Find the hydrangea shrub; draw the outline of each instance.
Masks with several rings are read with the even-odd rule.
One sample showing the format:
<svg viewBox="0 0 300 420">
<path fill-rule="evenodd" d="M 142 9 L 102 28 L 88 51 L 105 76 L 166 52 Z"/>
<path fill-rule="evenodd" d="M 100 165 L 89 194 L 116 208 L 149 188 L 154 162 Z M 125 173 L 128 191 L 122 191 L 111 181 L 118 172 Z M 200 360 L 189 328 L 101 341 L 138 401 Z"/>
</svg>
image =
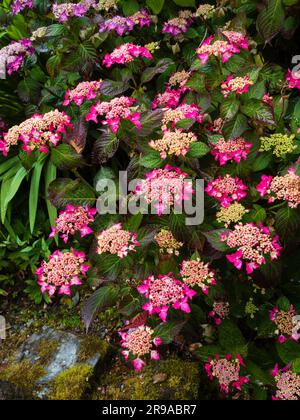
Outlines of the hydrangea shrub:
<svg viewBox="0 0 300 420">
<path fill-rule="evenodd" d="M 16 217 L 19 203 L 28 209 L 28 228 L 33 234 L 40 211 L 47 215 L 46 237 L 52 252 L 36 266 L 36 283 L 49 305 L 77 292 L 98 280 L 101 285 L 83 305 L 83 320 L 87 330 L 97 313 L 112 307 L 119 313 L 118 334 L 113 338 L 129 366 L 140 372 L 146 363 L 167 357 L 181 345 L 182 355 L 197 359 L 205 388 L 203 398 L 300 400 L 300 273 L 299 269 L 300 197 L 300 72 L 297 59 L 298 19 L 299 5 L 297 1 L 271 0 L 267 2 L 222 0 L 203 4 L 194 0 L 86 0 L 67 2 L 4 0 L 0 7 L 2 29 L 0 43 L 0 137 L 0 223 L 7 229 Z M 186 215 L 177 213 L 177 207 L 199 199 L 194 183 L 203 179 L 205 200 L 196 204 L 204 206 L 204 220 L 193 225 L 186 223 Z M 122 187 L 119 174 L 126 171 L 129 180 L 138 180 L 134 188 L 121 199 L 118 194 Z M 153 209 L 152 213 L 121 211 L 125 201 L 128 205 L 139 200 Z M 100 215 L 97 209 L 104 198 L 117 202 L 115 211 Z M 105 195 L 101 185 L 109 180 L 116 190 Z"/>
</svg>

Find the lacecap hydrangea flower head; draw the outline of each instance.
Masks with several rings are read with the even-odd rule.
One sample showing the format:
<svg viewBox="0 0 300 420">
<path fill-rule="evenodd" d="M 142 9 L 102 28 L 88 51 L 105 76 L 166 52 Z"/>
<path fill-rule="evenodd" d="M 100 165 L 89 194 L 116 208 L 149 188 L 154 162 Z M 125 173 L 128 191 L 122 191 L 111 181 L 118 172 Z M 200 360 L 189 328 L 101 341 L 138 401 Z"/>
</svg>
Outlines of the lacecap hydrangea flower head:
<svg viewBox="0 0 300 420">
<path fill-rule="evenodd" d="M 245 366 L 244 362 L 241 356 L 238 353 L 236 358 L 229 354 L 224 358 L 222 358 L 217 354 L 214 359 L 210 357 L 208 363 L 206 363 L 204 367 L 207 374 L 210 380 L 217 380 L 219 384 L 221 392 L 227 394 L 236 390 L 241 391 L 245 384 L 249 383 L 249 379 L 245 376 L 241 376 L 241 368 Z"/>
<path fill-rule="evenodd" d="M 11 6 L 11 7 L 13 14 L 17 14 L 26 8 L 32 9 L 33 7 L 33 0 L 14 0 Z"/>
<path fill-rule="evenodd" d="M 209 182 L 205 190 L 208 195 L 214 198 L 219 201 L 222 207 L 227 208 L 233 202 L 239 202 L 247 196 L 247 192 L 248 188 L 238 177 L 233 177 L 229 175 L 224 176 L 226 177 L 219 177 L 211 182 Z"/>
<path fill-rule="evenodd" d="M 277 389 L 275 395 L 271 398 L 274 400 L 281 400 L 285 401 L 289 400 L 293 401 L 294 400 L 300 400 L 300 375 L 292 371 L 291 364 L 280 370 L 277 363 L 272 372 L 272 374 L 275 380 Z"/>
<path fill-rule="evenodd" d="M 121 223 L 114 225 L 98 234 L 97 239 L 97 248 L 96 252 L 99 254 L 108 253 L 116 255 L 121 258 L 123 258 L 127 256 L 129 252 L 134 251 L 139 244 L 137 240 L 137 234 L 124 230 Z"/>
<path fill-rule="evenodd" d="M 88 101 L 94 99 L 98 96 L 102 82 L 103 81 L 92 81 L 90 82 L 82 82 L 78 84 L 75 88 L 71 90 L 67 90 L 63 104 L 65 106 L 70 105 L 71 102 L 74 102 L 76 105 L 81 106 L 84 101 Z"/>
<path fill-rule="evenodd" d="M 180 242 L 176 240 L 171 231 L 164 229 L 163 228 L 160 232 L 155 235 L 154 239 L 157 244 L 158 244 L 160 251 L 161 254 L 166 254 L 179 256 L 179 250 L 183 247 L 183 243 Z"/>
<path fill-rule="evenodd" d="M 118 332 L 121 337 L 121 346 L 125 349 L 121 352 L 125 359 L 131 361 L 133 366 L 136 371 L 140 371 L 145 364 L 144 357 L 150 355 L 151 360 L 159 360 L 160 356 L 156 348 L 162 344 L 162 340 L 158 337 L 154 337 L 154 330 L 147 326 L 143 325 L 138 327 L 130 329 L 125 332 Z"/>
<path fill-rule="evenodd" d="M 82 284 L 81 278 L 84 277 L 89 269 L 89 266 L 85 262 L 86 257 L 84 252 L 76 251 L 74 248 L 69 251 L 63 251 L 57 250 L 50 256 L 48 261 L 43 261 L 40 267 L 36 271 L 38 278 L 38 283 L 41 287 L 42 294 L 48 292 L 49 296 L 53 296 L 57 289 L 59 294 L 63 294 L 68 296 L 71 295 L 71 287 L 73 286 Z"/>
<path fill-rule="evenodd" d="M 0 145 L 0 149 L 6 156 L 11 146 L 17 145 L 20 140 L 22 143 L 22 150 L 26 151 L 29 155 L 34 150 L 38 150 L 43 153 L 48 153 L 50 146 L 56 146 L 61 139 L 62 134 L 66 132 L 66 128 L 73 128 L 70 117 L 63 112 L 57 110 L 53 110 L 43 115 L 37 114 L 20 124 L 9 129 L 7 133 L 4 134 L 4 140 Z"/>
<path fill-rule="evenodd" d="M 283 176 L 278 176 L 274 177 L 265 175 L 262 176 L 261 181 L 257 187 L 258 192 L 260 192 L 261 197 L 265 197 L 267 195 L 269 198 L 269 203 L 272 203 L 277 200 L 282 200 L 287 202 L 289 207 L 293 208 L 297 208 L 300 203 L 300 177 L 296 173 L 295 169 L 290 168 L 287 174 Z"/>
<path fill-rule="evenodd" d="M 103 65 L 108 69 L 114 64 L 119 64 L 124 65 L 130 63 L 139 57 L 144 58 L 151 60 L 153 57 L 149 50 L 145 47 L 139 46 L 132 43 L 125 43 L 116 48 L 112 53 L 106 54 L 103 61 Z"/>
<path fill-rule="evenodd" d="M 262 265 L 263 265 L 267 262 L 267 258 L 274 260 L 279 258 L 282 248 L 279 242 L 279 236 L 272 236 L 269 228 L 261 224 L 257 225 L 253 223 L 248 223 L 244 225 L 241 223 L 234 227 L 234 230 L 221 235 L 221 240 L 227 244 L 231 248 L 236 250 L 235 252 L 226 256 L 228 261 L 234 265 L 239 270 L 241 270 L 245 262 L 247 274 L 251 274 Z"/>
<path fill-rule="evenodd" d="M 288 340 L 292 340 L 297 341 L 300 339 L 300 318 L 297 314 L 295 309 L 293 305 L 291 305 L 289 311 L 280 310 L 277 306 L 273 308 L 270 312 L 270 320 L 275 323 L 276 327 L 276 333 L 278 336 L 278 340 L 280 344 L 284 343 Z"/>
<path fill-rule="evenodd" d="M 228 140 L 225 140 L 222 136 L 216 143 L 212 145 L 213 148 L 210 153 L 214 156 L 216 161 L 219 161 L 220 165 L 223 166 L 227 164 L 228 162 L 233 161 L 239 164 L 242 160 L 246 160 L 250 152 L 252 144 L 248 142 L 242 137 Z"/>
<path fill-rule="evenodd" d="M 98 117 L 102 117 L 101 121 L 103 125 L 108 125 L 114 133 L 117 133 L 122 119 L 132 122 L 139 130 L 141 128 L 140 113 L 135 111 L 132 107 L 135 103 L 135 99 L 130 97 L 121 96 L 113 99 L 109 102 L 98 102 L 90 108 L 89 112 L 86 116 L 86 121 L 93 121 L 98 124 Z"/>
<path fill-rule="evenodd" d="M 209 265 L 204 263 L 198 258 L 195 260 L 191 260 L 183 261 L 181 265 L 181 269 L 180 274 L 185 284 L 192 288 L 197 287 L 201 289 L 203 293 L 207 295 L 210 287 L 216 285 L 215 274 L 214 272 L 210 270 Z"/>
<path fill-rule="evenodd" d="M 67 205 L 64 211 L 61 211 L 58 218 L 56 219 L 55 226 L 52 227 L 52 233 L 48 236 L 53 237 L 60 232 L 60 237 L 67 243 L 70 235 L 75 235 L 78 231 L 82 237 L 84 237 L 91 234 L 93 231 L 89 225 L 94 222 L 94 217 L 97 212 L 97 209 L 86 206 L 79 206 Z"/>
<path fill-rule="evenodd" d="M 298 70 L 297 72 L 293 72 L 290 70 L 289 69 L 286 78 L 288 83 L 288 87 L 291 89 L 292 89 L 296 88 L 300 90 L 300 71 Z"/>
<path fill-rule="evenodd" d="M 170 209 L 175 205 L 181 206 L 183 201 L 187 200 L 191 200 L 194 192 L 192 182 L 191 180 L 187 180 L 188 174 L 184 172 L 182 172 L 180 168 L 167 165 L 161 169 L 156 169 L 146 174 L 146 179 L 139 182 L 134 192 L 135 195 L 143 197 L 147 204 L 151 204 L 156 211 L 157 215 L 161 216 L 166 210 Z"/>
<path fill-rule="evenodd" d="M 165 131 L 162 138 L 157 140 L 151 140 L 148 145 L 153 149 L 159 152 L 161 159 L 165 160 L 169 156 L 175 155 L 184 157 L 189 151 L 191 144 L 197 141 L 197 136 L 192 132 L 187 133 L 180 129 L 176 129 L 173 131 Z"/>
<path fill-rule="evenodd" d="M 192 299 L 196 295 L 195 291 L 191 289 L 185 284 L 178 280 L 170 273 L 167 275 L 159 275 L 158 278 L 151 276 L 147 279 L 137 288 L 138 292 L 146 297 L 147 302 L 141 307 L 150 314 L 148 315 L 156 314 L 165 322 L 167 319 L 168 312 L 170 308 L 180 310 L 186 313 L 190 313 L 191 310 L 188 301 Z"/>
</svg>

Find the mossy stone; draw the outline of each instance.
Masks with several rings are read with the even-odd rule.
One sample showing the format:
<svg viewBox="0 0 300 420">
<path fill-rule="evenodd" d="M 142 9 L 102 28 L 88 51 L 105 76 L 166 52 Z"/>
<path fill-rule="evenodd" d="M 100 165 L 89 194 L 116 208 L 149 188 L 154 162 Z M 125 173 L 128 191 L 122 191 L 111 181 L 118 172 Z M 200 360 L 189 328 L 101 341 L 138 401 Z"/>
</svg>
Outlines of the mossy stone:
<svg viewBox="0 0 300 420">
<path fill-rule="evenodd" d="M 197 400 L 198 394 L 200 377 L 199 372 L 199 364 L 197 363 L 184 361 L 174 357 L 168 360 L 149 363 L 140 373 L 121 365 L 117 365 L 110 368 L 110 371 L 103 375 L 99 380 L 99 390 L 93 395 L 93 399 L 104 400 L 177 400 Z M 162 379 L 157 381 L 156 378 Z"/>
</svg>

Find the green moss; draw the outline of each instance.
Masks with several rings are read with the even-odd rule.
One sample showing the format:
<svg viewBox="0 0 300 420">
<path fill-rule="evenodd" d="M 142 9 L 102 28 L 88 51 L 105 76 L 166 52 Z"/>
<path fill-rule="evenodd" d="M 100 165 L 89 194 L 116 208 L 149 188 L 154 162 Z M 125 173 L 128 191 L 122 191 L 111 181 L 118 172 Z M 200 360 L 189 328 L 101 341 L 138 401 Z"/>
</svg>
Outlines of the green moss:
<svg viewBox="0 0 300 420">
<path fill-rule="evenodd" d="M 42 365 L 47 366 L 51 360 L 53 355 L 54 355 L 57 350 L 59 345 L 58 341 L 54 340 L 47 339 L 43 339 L 39 341 L 37 349 L 37 353 L 39 357 L 39 363 Z"/>
<path fill-rule="evenodd" d="M 122 366 L 118 366 L 111 368 L 109 373 L 105 374 L 99 381 L 101 387 L 100 392 L 93 395 L 93 399 L 106 400 L 123 400 L 127 399 L 132 400 L 155 400 L 159 399 L 168 400 L 190 400 L 197 399 L 199 387 L 199 368 L 197 363 L 187 362 L 177 358 L 170 358 L 172 359 L 156 363 L 148 364 L 141 373 L 137 373 Z M 161 382 L 155 383 L 155 376 L 162 378 Z"/>
<path fill-rule="evenodd" d="M 27 391 L 31 394 L 37 388 L 36 383 L 39 379 L 45 375 L 46 373 L 43 367 L 37 364 L 34 364 L 25 359 L 24 361 L 12 363 L 5 367 L 0 367 L 0 380 L 3 380 L 11 382 L 18 386 L 18 387 Z"/>
<path fill-rule="evenodd" d="M 66 370 L 61 373 L 54 379 L 50 385 L 50 391 L 48 397 L 51 400 L 79 400 L 82 398 L 89 388 L 88 380 L 93 373 L 93 369 L 91 366 L 83 364 L 79 364 L 75 366 Z"/>
<path fill-rule="evenodd" d="M 82 363 L 86 362 L 93 357 L 97 353 L 99 353 L 103 359 L 105 357 L 107 353 L 109 348 L 109 344 L 105 341 L 93 336 L 88 336 L 82 341 L 79 354 L 79 362 Z"/>
</svg>

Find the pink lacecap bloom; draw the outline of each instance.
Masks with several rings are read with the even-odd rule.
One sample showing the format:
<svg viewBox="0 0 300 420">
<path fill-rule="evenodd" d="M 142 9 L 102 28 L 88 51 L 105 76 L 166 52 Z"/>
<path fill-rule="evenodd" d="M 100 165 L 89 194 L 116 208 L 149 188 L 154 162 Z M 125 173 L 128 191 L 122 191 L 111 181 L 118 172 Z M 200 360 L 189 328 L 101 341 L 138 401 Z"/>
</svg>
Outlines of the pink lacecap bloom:
<svg viewBox="0 0 300 420">
<path fill-rule="evenodd" d="M 146 26 L 148 27 L 151 25 L 152 21 L 152 19 L 150 14 L 147 9 L 142 9 L 130 17 L 136 25 L 139 25 L 141 29 L 142 28 Z"/>
<path fill-rule="evenodd" d="M 106 54 L 103 61 L 103 65 L 107 68 L 110 68 L 114 64 L 119 64 L 123 65 L 127 64 L 131 62 L 135 59 L 139 57 L 145 58 L 151 60 L 153 57 L 149 50 L 145 47 L 138 46 L 131 43 L 125 43 L 116 48 L 112 53 Z"/>
<path fill-rule="evenodd" d="M 123 258 L 127 256 L 129 252 L 134 251 L 136 247 L 141 244 L 137 241 L 137 234 L 127 231 L 123 229 L 121 223 L 114 225 L 107 229 L 101 232 L 97 237 L 97 248 L 96 252 L 99 254 L 107 253 L 106 252 L 117 255 L 121 258 Z"/>
<path fill-rule="evenodd" d="M 230 306 L 228 302 L 218 301 L 214 302 L 213 309 L 213 310 L 209 312 L 208 316 L 213 319 L 215 323 L 217 326 L 221 325 L 224 320 L 224 319 L 228 317 L 230 312 Z"/>
<path fill-rule="evenodd" d="M 135 26 L 135 22 L 129 17 L 115 16 L 111 18 L 106 20 L 100 24 L 100 32 L 107 32 L 116 31 L 119 36 L 123 36 L 125 32 L 131 32 Z"/>
<path fill-rule="evenodd" d="M 11 6 L 11 7 L 13 14 L 18 14 L 18 13 L 26 8 L 28 8 L 32 9 L 33 7 L 33 0 L 14 0 L 14 1 Z"/>
<path fill-rule="evenodd" d="M 94 121 L 96 124 L 98 121 L 98 116 L 105 118 L 101 120 L 102 124 L 106 124 L 110 126 L 111 130 L 116 134 L 122 119 L 132 122 L 138 129 L 141 129 L 140 113 L 131 110 L 132 105 L 135 103 L 135 99 L 123 96 L 118 98 L 115 98 L 109 102 L 98 102 L 90 108 L 90 112 L 86 116 L 86 121 Z"/>
<path fill-rule="evenodd" d="M 289 364 L 285 367 L 280 370 L 277 363 L 272 371 L 272 374 L 275 379 L 277 389 L 275 394 L 272 398 L 272 400 L 300 400 L 300 375 L 293 372 L 291 368 L 291 364 Z"/>
<path fill-rule="evenodd" d="M 81 106 L 84 101 L 84 100 L 88 101 L 96 98 L 100 90 L 100 89 L 102 82 L 100 81 L 92 81 L 90 82 L 82 82 L 78 84 L 76 88 L 71 90 L 67 90 L 63 104 L 65 106 L 70 105 L 71 102 L 74 102 L 76 105 Z"/>
<path fill-rule="evenodd" d="M 59 294 L 71 295 L 71 287 L 75 285 L 82 285 L 81 278 L 86 276 L 87 271 L 89 270 L 89 266 L 85 262 L 86 257 L 84 252 L 76 251 L 73 247 L 70 251 L 62 252 L 58 250 L 56 251 L 50 256 L 48 262 L 43 260 L 40 267 L 36 271 L 38 278 L 38 283 L 41 287 L 42 294 L 48 292 L 49 296 L 53 296 L 57 288 Z"/>
<path fill-rule="evenodd" d="M 209 264 L 206 264 L 199 259 L 193 260 L 182 261 L 180 275 L 183 279 L 184 283 L 193 288 L 198 286 L 204 294 L 208 295 L 210 287 L 216 285 L 215 273 L 210 269 Z"/>
<path fill-rule="evenodd" d="M 81 0 L 81 1 L 77 3 L 73 3 L 69 2 L 69 3 L 54 4 L 52 7 L 52 11 L 54 15 L 55 18 L 59 20 L 59 22 L 63 23 L 69 20 L 70 18 L 75 17 L 81 17 L 85 15 L 94 4 L 95 6 L 95 1 L 93 0 Z"/>
<path fill-rule="evenodd" d="M 245 366 L 244 362 L 241 356 L 238 353 L 236 358 L 229 354 L 222 358 L 218 354 L 213 358 L 209 358 L 208 362 L 204 366 L 205 371 L 210 380 L 213 381 L 215 378 L 218 382 L 222 393 L 227 394 L 232 391 L 236 390 L 241 391 L 243 386 L 248 383 L 249 383 L 249 379 L 245 376 L 240 375 L 241 368 Z"/>
<path fill-rule="evenodd" d="M 289 69 L 287 74 L 286 79 L 289 85 L 290 90 L 295 88 L 300 89 L 300 71 L 298 70 L 297 72 L 293 72 Z"/>
<path fill-rule="evenodd" d="M 164 111 L 164 115 L 162 123 L 162 131 L 167 131 L 171 128 L 172 129 L 176 129 L 176 124 L 183 120 L 187 119 L 191 119 L 196 120 L 199 124 L 203 123 L 204 119 L 204 114 L 201 113 L 201 108 L 197 105 L 193 104 L 189 104 L 183 103 L 174 109 L 168 108 Z"/>
<path fill-rule="evenodd" d="M 78 231 L 82 237 L 89 235 L 93 232 L 89 225 L 94 222 L 94 217 L 97 212 L 97 209 L 86 206 L 85 207 L 81 206 L 74 207 L 73 205 L 67 205 L 65 210 L 60 212 L 59 216 L 56 220 L 55 224 L 49 237 L 54 237 L 56 234 L 61 233 L 60 236 L 67 244 L 70 235 L 75 235 Z"/>
<path fill-rule="evenodd" d="M 162 32 L 163 33 L 168 34 L 172 36 L 176 36 L 183 33 L 186 33 L 191 25 L 192 25 L 194 19 L 192 14 L 189 10 L 180 11 L 178 17 L 172 19 L 166 22 L 163 27 Z"/>
<path fill-rule="evenodd" d="M 221 86 L 223 97 L 227 98 L 230 93 L 241 94 L 247 93 L 249 89 L 249 87 L 254 83 L 250 80 L 249 76 L 239 77 L 235 77 L 235 78 L 231 75 L 230 74 L 225 82 L 223 82 Z"/>
<path fill-rule="evenodd" d="M 277 328 L 276 332 L 278 336 L 278 341 L 280 344 L 284 343 L 288 340 L 292 340 L 297 341 L 300 339 L 300 319 L 298 319 L 296 311 L 293 305 L 290 305 L 289 311 L 285 311 L 281 310 L 276 306 L 270 311 L 270 320 L 275 323 Z"/>
<path fill-rule="evenodd" d="M 205 190 L 208 195 L 215 198 L 218 202 L 219 201 L 222 207 L 227 208 L 233 201 L 239 202 L 247 196 L 247 186 L 243 182 L 243 181 L 236 177 L 231 177 L 230 175 L 226 175 L 223 179 L 221 176 L 211 182 L 209 182 Z"/>
<path fill-rule="evenodd" d="M 156 169 L 151 172 L 146 174 L 146 179 L 139 182 L 134 192 L 137 195 L 143 196 L 147 203 L 152 205 L 159 217 L 167 210 L 171 210 L 169 209 L 176 204 L 181 205 L 182 201 L 191 200 L 192 196 L 194 192 L 193 188 L 192 181 L 186 180 L 188 174 L 184 172 L 179 168 L 167 165 L 162 169 Z"/>
<path fill-rule="evenodd" d="M 121 352 L 126 361 L 130 360 L 133 366 L 136 371 L 140 371 L 145 364 L 145 362 L 142 357 L 149 355 L 152 360 L 159 360 L 160 356 L 156 348 L 164 342 L 160 338 L 154 336 L 154 330 L 147 326 L 142 325 L 135 328 L 130 329 L 126 332 L 119 331 L 119 335 L 121 336 L 121 346 L 125 349 Z"/>
<path fill-rule="evenodd" d="M 268 202 L 272 203 L 277 200 L 283 200 L 287 202 L 289 207 L 293 208 L 297 208 L 300 203 L 300 177 L 296 174 L 296 170 L 294 168 L 290 168 L 287 174 L 283 176 L 278 176 L 274 177 L 265 175 L 262 176 L 261 181 L 257 186 L 257 190 L 262 198 L 268 195 Z"/>
<path fill-rule="evenodd" d="M 147 301 L 142 308 L 150 314 L 148 315 L 157 314 L 163 322 L 166 322 L 169 309 L 171 308 L 178 309 L 186 313 L 190 313 L 190 307 L 188 301 L 192 299 L 196 294 L 196 292 L 180 281 L 174 278 L 171 272 L 167 275 L 159 275 L 158 278 L 151 276 L 147 279 L 137 288 L 138 292 L 146 297 Z"/>
<path fill-rule="evenodd" d="M 215 40 L 214 36 L 210 36 L 210 37 L 206 39 L 203 43 L 197 50 L 198 57 L 202 64 L 206 64 L 210 57 L 212 56 L 220 58 L 223 63 L 227 62 L 234 54 L 240 54 L 240 48 L 246 48 L 246 44 L 242 41 L 238 47 L 235 43 L 223 40 Z"/>
<path fill-rule="evenodd" d="M 164 160 L 169 156 L 173 155 L 178 156 L 186 156 L 190 148 L 191 144 L 197 141 L 197 137 L 194 133 L 190 132 L 185 132 L 181 129 L 176 129 L 173 131 L 165 130 L 161 139 L 153 140 L 149 141 L 149 146 L 160 153 L 161 158 Z"/>
<path fill-rule="evenodd" d="M 20 140 L 22 143 L 22 150 L 26 151 L 29 155 L 34 150 L 38 150 L 42 153 L 48 153 L 50 146 L 56 146 L 61 139 L 61 134 L 65 133 L 67 128 L 73 129 L 70 117 L 63 112 L 57 110 L 53 110 L 43 115 L 37 114 L 20 124 L 9 129 L 7 133 L 4 133 L 4 140 L 1 144 L 1 149 L 4 155 L 7 155 L 10 147 L 18 144 Z"/>
<path fill-rule="evenodd" d="M 247 274 L 251 274 L 262 265 L 266 263 L 266 257 L 268 257 L 272 260 L 278 259 L 280 255 L 282 248 L 279 242 L 279 237 L 277 236 L 272 237 L 269 228 L 264 226 L 261 224 L 257 225 L 253 223 L 248 223 L 244 225 L 240 223 L 235 226 L 233 231 L 230 231 L 221 235 L 221 241 L 226 242 L 229 247 L 236 250 L 233 254 L 229 254 L 226 256 L 227 260 L 235 266 L 239 270 L 241 270 L 245 261 Z"/>
<path fill-rule="evenodd" d="M 231 43 L 242 49 L 248 50 L 249 48 L 249 42 L 248 37 L 239 32 L 224 30 L 223 32 L 222 30 L 222 35 Z"/>
<path fill-rule="evenodd" d="M 213 150 L 211 150 L 211 154 L 214 156 L 216 161 L 219 161 L 220 165 L 222 166 L 226 165 L 229 161 L 234 161 L 239 164 L 242 160 L 246 160 L 250 152 L 252 144 L 248 142 L 243 138 L 239 138 L 231 139 L 227 141 L 223 138 L 220 138 L 217 143 L 213 145 Z"/>
<path fill-rule="evenodd" d="M 8 45 L 0 49 L 0 65 L 2 71 L 7 70 L 8 75 L 10 75 L 14 72 L 18 71 L 24 63 L 26 57 L 33 55 L 35 51 L 32 45 L 32 42 L 28 39 L 23 39 L 17 42 L 13 41 Z"/>
<path fill-rule="evenodd" d="M 152 103 L 152 109 L 157 109 L 158 107 L 163 108 L 175 108 L 177 107 L 179 103 L 181 98 L 181 94 L 185 91 L 185 88 L 172 89 L 169 87 L 167 87 L 166 91 L 161 94 L 158 94 Z"/>
</svg>

